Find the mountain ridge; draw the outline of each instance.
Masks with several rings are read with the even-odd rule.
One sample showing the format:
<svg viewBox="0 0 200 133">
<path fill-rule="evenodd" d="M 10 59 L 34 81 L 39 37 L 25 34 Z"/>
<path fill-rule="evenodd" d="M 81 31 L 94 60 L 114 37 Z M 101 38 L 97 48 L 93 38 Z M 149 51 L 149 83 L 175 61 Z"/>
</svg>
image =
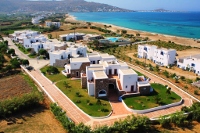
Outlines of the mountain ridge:
<svg viewBox="0 0 200 133">
<path fill-rule="evenodd" d="M 119 7 L 112 6 L 105 4 L 98 3 L 92 2 L 87 2 L 84 0 L 72 0 L 54 1 L 56 0 L 48 1 L 37 1 L 19 0 L 1 0 L 0 8 L 0 12 L 26 12 L 45 11 L 64 12 L 126 12 L 131 11 L 131 10 L 119 8 Z"/>
</svg>

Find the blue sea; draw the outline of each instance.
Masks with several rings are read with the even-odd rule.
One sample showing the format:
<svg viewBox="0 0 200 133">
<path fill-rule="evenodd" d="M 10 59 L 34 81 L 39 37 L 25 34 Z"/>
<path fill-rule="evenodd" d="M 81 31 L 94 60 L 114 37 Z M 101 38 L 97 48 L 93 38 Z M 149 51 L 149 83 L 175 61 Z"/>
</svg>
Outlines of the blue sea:
<svg viewBox="0 0 200 133">
<path fill-rule="evenodd" d="M 69 14 L 74 16 L 79 20 L 90 22 L 99 22 L 116 25 L 119 26 L 135 30 L 138 30 L 150 32 L 164 34 L 183 37 L 190 38 L 200 38 L 200 12 L 148 12 L 91 12 L 87 13 L 71 13 Z"/>
</svg>

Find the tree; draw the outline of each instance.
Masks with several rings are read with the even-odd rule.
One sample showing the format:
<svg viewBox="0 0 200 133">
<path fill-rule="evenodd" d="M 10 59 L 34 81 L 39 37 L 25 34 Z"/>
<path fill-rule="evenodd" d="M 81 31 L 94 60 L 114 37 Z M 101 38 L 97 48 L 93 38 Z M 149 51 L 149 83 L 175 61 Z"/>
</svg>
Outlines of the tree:
<svg viewBox="0 0 200 133">
<path fill-rule="evenodd" d="M 99 41 L 98 40 L 94 40 L 93 43 L 97 49 L 98 47 L 99 49 Z"/>
<path fill-rule="evenodd" d="M 69 84 L 69 82 L 65 81 L 64 80 L 63 85 L 64 85 L 66 89 L 71 87 Z"/>
<path fill-rule="evenodd" d="M 15 69 L 20 67 L 20 62 L 16 59 L 18 58 L 14 58 L 10 60 L 11 66 Z"/>
<path fill-rule="evenodd" d="M 59 71 L 56 67 L 52 66 L 48 66 L 47 69 L 47 71 L 49 74 L 53 73 L 54 74 L 59 73 Z"/>
<path fill-rule="evenodd" d="M 46 53 L 49 53 L 44 49 L 40 49 L 38 53 L 40 55 L 46 55 Z"/>
<path fill-rule="evenodd" d="M 140 36 L 140 33 L 136 33 L 136 36 Z"/>
<path fill-rule="evenodd" d="M 8 42 L 9 41 L 5 40 L 4 43 L 7 47 L 8 46 Z"/>
<path fill-rule="evenodd" d="M 154 97 L 154 99 L 156 102 L 156 104 L 159 104 L 161 100 L 160 96 L 158 95 Z"/>
<path fill-rule="evenodd" d="M 1 34 L 0 36 L 0 40 L 3 40 L 3 38 Z"/>
<path fill-rule="evenodd" d="M 0 43 L 0 53 L 4 54 L 4 52 L 5 54 L 8 48 L 8 46 L 6 44 L 2 43 Z"/>
<path fill-rule="evenodd" d="M 8 72 L 12 70 L 12 66 L 11 65 L 7 65 L 5 69 L 7 70 L 5 71 L 9 71 Z"/>
<path fill-rule="evenodd" d="M 52 39 L 52 34 L 48 34 L 48 38 L 51 39 Z"/>
<path fill-rule="evenodd" d="M 120 30 L 115 31 L 119 34 L 120 32 Z"/>
<path fill-rule="evenodd" d="M 121 34 L 126 34 L 127 32 L 127 30 L 121 30 Z"/>
<path fill-rule="evenodd" d="M 11 49 L 8 50 L 8 54 L 15 55 L 15 50 L 11 48 Z"/>
<path fill-rule="evenodd" d="M 4 63 L 6 61 L 3 54 L 0 53 L 0 63 Z"/>
<path fill-rule="evenodd" d="M 26 59 L 24 60 L 22 60 L 22 64 L 26 66 L 27 65 L 29 65 L 29 61 Z"/>
<path fill-rule="evenodd" d="M 171 88 L 169 86 L 166 91 L 166 94 L 170 95 L 171 93 Z"/>
</svg>

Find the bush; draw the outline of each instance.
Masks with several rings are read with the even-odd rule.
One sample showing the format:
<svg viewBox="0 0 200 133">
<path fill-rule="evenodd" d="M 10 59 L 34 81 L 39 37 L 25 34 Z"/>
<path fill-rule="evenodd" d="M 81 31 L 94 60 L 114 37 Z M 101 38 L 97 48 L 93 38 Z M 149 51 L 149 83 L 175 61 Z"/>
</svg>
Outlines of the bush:
<svg viewBox="0 0 200 133">
<path fill-rule="evenodd" d="M 61 108 L 54 103 L 50 105 L 50 108 L 53 113 L 56 117 L 56 119 L 58 119 L 61 123 L 64 128 L 65 129 L 70 133 L 90 133 L 91 131 L 90 127 L 86 126 L 82 123 L 80 123 L 80 124 L 76 126 L 75 123 L 74 123 L 71 121 L 70 120 L 66 115 L 66 112 L 63 112 Z"/>
<path fill-rule="evenodd" d="M 102 108 L 101 111 L 104 112 L 109 112 L 109 110 L 104 108 Z"/>
<path fill-rule="evenodd" d="M 52 66 L 48 66 L 47 68 L 47 72 L 50 74 L 53 73 L 51 74 L 55 74 L 59 73 L 59 71 L 56 67 Z"/>
<path fill-rule="evenodd" d="M 26 109 L 28 109 L 40 104 L 41 101 L 43 101 L 43 95 L 42 97 L 41 93 L 37 92 L 33 92 L 31 93 L 22 95 L 21 97 L 14 97 L 14 98 L 1 101 L 0 102 L 0 116 L 4 116 L 12 114 L 18 111 L 22 111 Z"/>
<path fill-rule="evenodd" d="M 197 95 L 198 95 L 198 90 L 194 90 L 194 94 Z"/>
<path fill-rule="evenodd" d="M 170 121 L 169 118 L 168 118 L 165 116 L 161 116 L 159 119 L 159 123 L 160 123 L 162 127 L 166 127 L 170 125 Z"/>
</svg>

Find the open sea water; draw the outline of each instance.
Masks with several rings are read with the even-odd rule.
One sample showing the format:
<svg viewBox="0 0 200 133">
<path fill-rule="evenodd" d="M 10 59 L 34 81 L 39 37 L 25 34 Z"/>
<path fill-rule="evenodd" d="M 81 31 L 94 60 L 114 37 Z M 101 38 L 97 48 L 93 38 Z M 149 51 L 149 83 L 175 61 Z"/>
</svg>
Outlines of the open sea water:
<svg viewBox="0 0 200 133">
<path fill-rule="evenodd" d="M 70 15 L 73 15 L 78 20 L 80 20 L 88 22 L 98 22 L 110 24 L 127 28 L 135 30 L 147 31 L 148 32 L 157 33 L 175 36 L 198 39 L 200 39 L 200 12 L 91 12 L 87 13 L 70 13 Z"/>
</svg>

